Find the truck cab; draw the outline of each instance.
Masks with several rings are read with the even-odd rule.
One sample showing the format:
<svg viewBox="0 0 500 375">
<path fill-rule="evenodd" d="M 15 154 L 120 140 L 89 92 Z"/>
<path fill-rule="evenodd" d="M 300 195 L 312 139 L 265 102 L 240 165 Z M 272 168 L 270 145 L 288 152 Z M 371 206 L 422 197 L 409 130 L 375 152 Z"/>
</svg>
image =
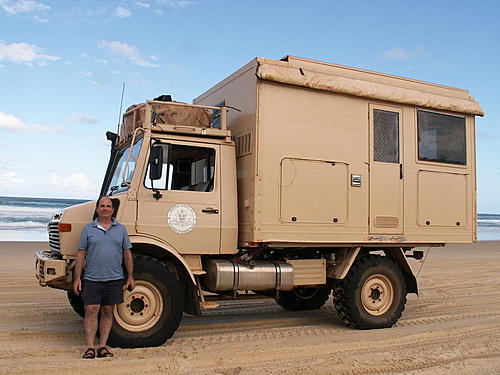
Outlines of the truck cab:
<svg viewBox="0 0 500 375">
<path fill-rule="evenodd" d="M 237 252 L 236 174 L 234 143 L 226 126 L 226 108 L 190 105 L 183 103 L 160 101 L 150 101 L 130 107 L 124 115 L 120 135 L 108 133 L 108 139 L 112 141 L 111 156 L 100 195 L 111 197 L 115 211 L 113 216 L 127 228 L 137 263 L 159 265 L 170 267 L 173 277 L 183 284 L 182 290 L 191 296 L 198 295 L 195 277 L 203 275 L 201 255 L 233 254 Z M 95 202 L 87 202 L 54 214 L 48 226 L 50 251 L 37 252 L 37 277 L 41 285 L 67 290 L 70 301 L 77 312 L 83 314 L 82 300 L 71 292 L 77 244 L 83 227 L 95 217 Z M 139 280 L 133 296 L 129 296 L 130 302 L 147 299 L 151 302 L 135 313 L 130 309 L 116 309 L 115 314 L 126 330 L 143 325 L 143 318 L 139 323 L 126 320 L 131 316 L 158 315 L 158 311 L 151 311 L 155 301 L 158 309 L 162 299 L 160 291 L 149 283 L 144 284 Z M 200 314 L 200 307 L 197 299 L 178 298 L 186 301 L 186 306 L 177 306 L 178 315 L 184 310 Z M 142 346 L 151 346 L 151 342 L 143 342 Z"/>
</svg>

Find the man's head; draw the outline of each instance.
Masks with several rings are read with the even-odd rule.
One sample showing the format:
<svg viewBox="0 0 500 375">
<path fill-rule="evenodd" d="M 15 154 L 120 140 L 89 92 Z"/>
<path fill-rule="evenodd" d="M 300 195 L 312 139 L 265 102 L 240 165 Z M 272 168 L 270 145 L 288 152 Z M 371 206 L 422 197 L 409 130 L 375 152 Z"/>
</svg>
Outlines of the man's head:
<svg viewBox="0 0 500 375">
<path fill-rule="evenodd" d="M 113 215 L 114 207 L 111 199 L 110 198 L 105 196 L 100 198 L 97 203 L 96 210 L 99 219 L 103 219 L 106 220 L 111 219 L 112 215 Z"/>
</svg>

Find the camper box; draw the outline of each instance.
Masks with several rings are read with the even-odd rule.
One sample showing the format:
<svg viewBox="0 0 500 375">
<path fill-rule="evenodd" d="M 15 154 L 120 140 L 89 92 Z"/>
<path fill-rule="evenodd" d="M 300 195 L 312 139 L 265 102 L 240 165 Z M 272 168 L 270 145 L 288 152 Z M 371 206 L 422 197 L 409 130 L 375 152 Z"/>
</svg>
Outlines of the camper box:
<svg viewBox="0 0 500 375">
<path fill-rule="evenodd" d="M 266 243 L 273 247 L 304 246 L 351 246 L 356 243 L 365 246 L 407 246 L 470 242 L 476 240 L 475 115 L 483 115 L 481 107 L 465 90 L 374 72 L 294 57 L 287 57 L 281 60 L 257 58 L 195 99 L 194 104 L 229 107 L 228 125 L 236 145 L 239 224 L 239 246 L 251 246 L 256 242 Z"/>
</svg>

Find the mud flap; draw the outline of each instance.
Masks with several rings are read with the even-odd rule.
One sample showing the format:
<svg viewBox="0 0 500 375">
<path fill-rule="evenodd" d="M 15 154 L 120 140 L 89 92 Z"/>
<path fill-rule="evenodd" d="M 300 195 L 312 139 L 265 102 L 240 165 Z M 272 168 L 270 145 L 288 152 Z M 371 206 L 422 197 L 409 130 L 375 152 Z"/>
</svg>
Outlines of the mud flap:
<svg viewBox="0 0 500 375">
<path fill-rule="evenodd" d="M 198 290 L 196 285 L 191 282 L 191 280 L 186 278 L 185 282 L 186 288 L 186 294 L 184 304 L 184 312 L 188 314 L 193 315 L 201 316 L 202 314 L 200 303 L 200 299 L 198 295 Z"/>
<path fill-rule="evenodd" d="M 418 288 L 416 279 L 401 248 L 387 248 L 389 249 L 384 249 L 384 253 L 398 265 L 403 273 L 406 282 L 407 288 L 407 293 L 414 293 L 418 296 Z"/>
</svg>

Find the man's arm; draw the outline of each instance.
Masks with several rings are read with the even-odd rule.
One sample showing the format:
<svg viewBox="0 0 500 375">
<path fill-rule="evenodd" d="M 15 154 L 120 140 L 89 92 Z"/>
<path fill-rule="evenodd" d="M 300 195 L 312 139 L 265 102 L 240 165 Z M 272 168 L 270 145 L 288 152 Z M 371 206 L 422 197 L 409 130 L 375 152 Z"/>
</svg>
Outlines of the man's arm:
<svg viewBox="0 0 500 375">
<path fill-rule="evenodd" d="M 135 287 L 135 281 L 133 277 L 133 259 L 132 254 L 130 249 L 127 249 L 123 251 L 124 261 L 127 272 L 127 280 L 125 285 L 125 289 L 132 291 Z"/>
<path fill-rule="evenodd" d="M 74 272 L 74 276 L 73 291 L 76 295 L 79 295 L 81 291 L 81 275 L 83 268 L 85 260 L 86 255 L 86 251 L 84 250 L 79 249 L 77 252 L 76 261 Z"/>
</svg>

